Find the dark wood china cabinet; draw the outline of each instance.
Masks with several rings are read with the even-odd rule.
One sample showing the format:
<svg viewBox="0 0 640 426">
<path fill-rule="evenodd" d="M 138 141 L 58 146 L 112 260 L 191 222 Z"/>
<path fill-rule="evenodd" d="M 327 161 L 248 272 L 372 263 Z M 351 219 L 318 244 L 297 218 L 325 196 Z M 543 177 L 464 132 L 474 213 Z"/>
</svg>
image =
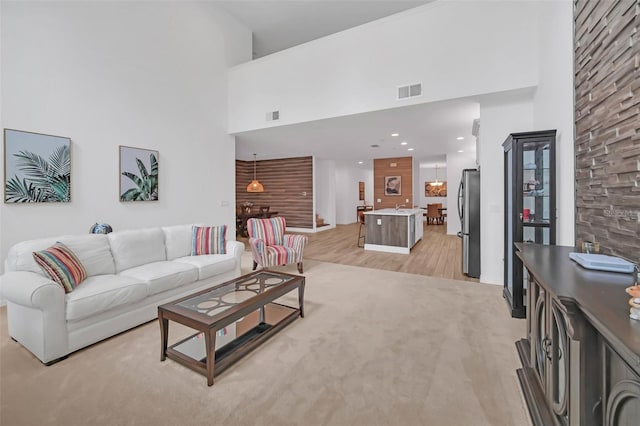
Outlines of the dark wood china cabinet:
<svg viewBox="0 0 640 426">
<path fill-rule="evenodd" d="M 555 150 L 556 130 L 511 133 L 503 143 L 504 155 L 504 203 L 505 207 L 504 226 L 505 243 L 504 250 L 504 284 L 503 295 L 508 305 L 512 317 L 524 318 L 526 311 L 528 280 L 521 261 L 517 258 L 514 242 L 528 242 L 553 245 L 556 243 L 556 196 L 555 173 Z"/>
</svg>

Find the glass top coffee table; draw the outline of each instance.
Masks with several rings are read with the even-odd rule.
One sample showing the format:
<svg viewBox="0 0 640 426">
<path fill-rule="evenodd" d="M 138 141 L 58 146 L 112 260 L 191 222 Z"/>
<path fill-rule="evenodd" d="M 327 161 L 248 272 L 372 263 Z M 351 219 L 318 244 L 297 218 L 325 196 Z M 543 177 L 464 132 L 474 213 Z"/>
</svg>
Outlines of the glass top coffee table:
<svg viewBox="0 0 640 426">
<path fill-rule="evenodd" d="M 213 385 L 214 375 L 220 373 L 236 361 L 300 316 L 304 317 L 303 302 L 305 282 L 306 277 L 265 270 L 260 270 L 158 307 L 158 316 L 161 332 L 161 361 L 169 358 L 206 376 L 208 385 Z M 168 347 L 169 320 L 185 325 L 197 331 L 197 333 Z M 289 306 L 274 301 L 297 289 L 298 291 L 298 307 Z"/>
</svg>

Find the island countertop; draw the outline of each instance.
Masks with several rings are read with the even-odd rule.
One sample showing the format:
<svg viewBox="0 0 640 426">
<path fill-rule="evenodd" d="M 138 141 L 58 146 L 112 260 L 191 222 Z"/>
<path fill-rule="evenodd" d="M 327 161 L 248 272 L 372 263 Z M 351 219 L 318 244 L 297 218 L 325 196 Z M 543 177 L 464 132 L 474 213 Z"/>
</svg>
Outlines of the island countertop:
<svg viewBox="0 0 640 426">
<path fill-rule="evenodd" d="M 393 208 L 383 208 L 385 209 L 373 210 L 364 212 L 365 215 L 381 215 L 404 216 L 409 216 L 417 214 L 423 214 L 425 210 L 417 208 L 415 209 L 410 209 L 402 208 L 397 210 Z"/>
<path fill-rule="evenodd" d="M 364 246 L 365 250 L 381 251 L 395 253 L 409 254 L 411 249 L 417 242 L 423 238 L 423 209 L 406 209 L 384 208 L 386 209 L 375 210 L 364 212 L 365 224 L 365 242 Z"/>
</svg>

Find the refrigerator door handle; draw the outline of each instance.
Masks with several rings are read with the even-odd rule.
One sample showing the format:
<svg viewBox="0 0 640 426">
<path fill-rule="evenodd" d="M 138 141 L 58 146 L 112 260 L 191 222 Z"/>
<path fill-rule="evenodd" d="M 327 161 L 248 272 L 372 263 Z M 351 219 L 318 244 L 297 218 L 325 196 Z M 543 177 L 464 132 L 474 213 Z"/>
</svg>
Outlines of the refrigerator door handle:
<svg viewBox="0 0 640 426">
<path fill-rule="evenodd" d="M 458 192 L 457 208 L 459 217 L 462 223 L 463 216 L 462 205 L 461 207 L 463 194 L 462 195 L 463 187 L 463 181 L 461 180 L 459 185 Z"/>
</svg>

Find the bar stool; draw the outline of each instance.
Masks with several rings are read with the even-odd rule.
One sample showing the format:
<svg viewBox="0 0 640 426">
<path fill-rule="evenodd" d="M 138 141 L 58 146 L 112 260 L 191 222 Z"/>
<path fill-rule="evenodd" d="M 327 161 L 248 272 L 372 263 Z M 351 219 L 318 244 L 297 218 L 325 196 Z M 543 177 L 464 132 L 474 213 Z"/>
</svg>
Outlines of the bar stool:
<svg viewBox="0 0 640 426">
<path fill-rule="evenodd" d="M 362 233 L 363 226 L 365 225 L 365 218 L 364 211 L 358 211 L 359 227 L 357 246 L 360 248 L 364 248 L 364 243 L 365 237 L 366 235 Z M 363 244 L 361 246 L 360 243 L 361 240 L 363 240 Z"/>
</svg>

